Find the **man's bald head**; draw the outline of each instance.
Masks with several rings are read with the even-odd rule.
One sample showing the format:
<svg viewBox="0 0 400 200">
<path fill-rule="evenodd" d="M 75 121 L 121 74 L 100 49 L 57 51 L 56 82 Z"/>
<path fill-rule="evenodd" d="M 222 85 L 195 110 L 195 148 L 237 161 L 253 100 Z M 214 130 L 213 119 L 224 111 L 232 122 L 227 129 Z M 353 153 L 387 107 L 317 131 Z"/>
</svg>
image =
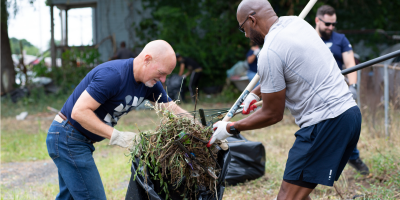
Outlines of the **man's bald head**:
<svg viewBox="0 0 400 200">
<path fill-rule="evenodd" d="M 176 64 L 176 58 L 175 53 L 171 45 L 167 42 L 163 40 L 155 40 L 150 42 L 144 47 L 144 48 L 140 54 L 147 55 L 151 55 L 153 60 L 154 59 L 159 62 L 169 62 L 163 64 L 172 64 L 174 67 Z"/>
<path fill-rule="evenodd" d="M 278 18 L 271 5 L 267 0 L 243 0 L 239 5 L 237 11 L 237 18 L 238 22 L 246 32 L 246 37 L 248 37 L 258 45 L 263 45 L 265 35 L 268 33 L 270 28 Z"/>
<path fill-rule="evenodd" d="M 258 18 L 263 18 L 268 15 L 266 14 L 271 14 L 271 10 L 273 14 L 273 15 L 277 16 L 276 15 L 270 3 L 266 0 L 243 0 L 239 5 L 237 10 L 237 14 L 238 18 L 241 17 L 245 17 L 250 14 L 256 11 Z"/>
<path fill-rule="evenodd" d="M 134 76 L 136 81 L 145 83 L 147 87 L 152 87 L 158 81 L 165 82 L 166 76 L 172 72 L 176 65 L 176 58 L 175 53 L 173 49 L 169 43 L 163 40 L 155 40 L 147 44 L 141 52 L 134 60 Z"/>
</svg>

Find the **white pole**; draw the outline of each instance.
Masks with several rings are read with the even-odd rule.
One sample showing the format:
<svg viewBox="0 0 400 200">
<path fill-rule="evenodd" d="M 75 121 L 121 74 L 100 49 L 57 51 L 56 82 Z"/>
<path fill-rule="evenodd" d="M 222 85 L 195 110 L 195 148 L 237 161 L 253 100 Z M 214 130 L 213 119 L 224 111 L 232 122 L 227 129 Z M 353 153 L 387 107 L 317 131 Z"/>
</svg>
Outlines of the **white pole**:
<svg viewBox="0 0 400 200">
<path fill-rule="evenodd" d="M 235 103 L 231 108 L 222 121 L 229 121 L 234 115 L 237 110 L 243 102 L 244 100 L 250 92 L 255 86 L 258 81 L 260 80 L 260 77 L 257 73 L 254 77 L 243 92 L 242 93 Z M 304 19 L 311 9 L 315 4 L 318 1 L 316 0 L 310 0 L 299 16 L 300 18 Z"/>
<path fill-rule="evenodd" d="M 388 139 L 389 139 L 389 103 L 389 93 L 388 68 L 388 62 L 385 62 L 384 69 L 384 100 L 385 118 L 385 134 Z"/>
<path fill-rule="evenodd" d="M 360 94 L 361 94 L 360 90 L 361 86 L 361 70 L 358 70 L 357 73 L 357 103 L 360 109 L 361 109 L 361 99 L 360 101 L 361 97 Z"/>
<path fill-rule="evenodd" d="M 317 1 L 318 0 L 310 0 L 306 6 L 303 10 L 298 17 L 302 18 L 303 20 L 305 17 L 309 12 L 315 4 Z"/>
</svg>

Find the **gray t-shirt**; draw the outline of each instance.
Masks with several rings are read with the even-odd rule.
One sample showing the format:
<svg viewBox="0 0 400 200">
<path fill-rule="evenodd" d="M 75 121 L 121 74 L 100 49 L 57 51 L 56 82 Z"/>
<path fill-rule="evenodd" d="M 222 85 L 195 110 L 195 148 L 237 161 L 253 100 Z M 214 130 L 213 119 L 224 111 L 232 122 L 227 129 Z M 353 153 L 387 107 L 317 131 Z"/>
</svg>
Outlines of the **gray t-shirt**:
<svg viewBox="0 0 400 200">
<path fill-rule="evenodd" d="M 354 101 L 342 74 L 331 52 L 318 35 L 313 27 L 304 20 L 294 16 L 287 16 L 285 17 L 280 17 L 278 22 L 272 26 L 266 36 L 264 45 L 258 56 L 258 72 L 261 78 L 260 83 L 262 93 L 272 93 L 280 91 L 286 88 L 286 106 L 291 112 L 294 117 L 296 122 L 301 128 L 313 125 L 324 120 L 336 117 L 357 104 Z"/>
<path fill-rule="evenodd" d="M 135 57 L 133 53 L 128 49 L 126 48 L 122 48 L 122 47 L 117 51 L 116 55 L 118 60 L 119 59 L 126 59 L 133 58 Z"/>
</svg>

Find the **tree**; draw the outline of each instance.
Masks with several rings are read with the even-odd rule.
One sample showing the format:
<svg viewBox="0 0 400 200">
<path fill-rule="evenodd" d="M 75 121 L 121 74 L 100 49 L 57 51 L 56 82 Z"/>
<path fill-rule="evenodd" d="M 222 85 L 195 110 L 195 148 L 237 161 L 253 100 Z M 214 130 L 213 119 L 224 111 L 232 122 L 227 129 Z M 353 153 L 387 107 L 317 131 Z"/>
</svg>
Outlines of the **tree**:
<svg viewBox="0 0 400 200">
<path fill-rule="evenodd" d="M 245 54 L 248 50 L 249 45 L 249 41 L 237 28 L 236 9 L 241 0 L 231 0 L 227 1 L 213 0 L 203 0 L 205 1 L 191 0 L 184 1 L 176 0 L 143 0 L 144 9 L 149 8 L 153 10 L 151 17 L 143 20 L 137 25 L 136 33 L 142 40 L 144 44 L 153 39 L 157 38 L 166 40 L 172 45 L 175 51 L 186 57 L 190 57 L 194 59 L 202 66 L 204 75 L 199 87 L 221 85 L 225 84 L 226 71 L 237 62 L 241 60 L 245 60 Z"/>
<path fill-rule="evenodd" d="M 11 55 L 11 50 L 9 38 L 8 33 L 8 27 L 7 22 L 9 14 L 8 15 L 7 6 L 7 1 L 5 0 L 1 0 L 1 95 L 5 94 L 13 90 L 13 86 L 15 82 L 15 71 L 13 61 Z"/>
<path fill-rule="evenodd" d="M 28 41 L 25 39 L 18 40 L 17 38 L 11 38 L 10 41 L 11 50 L 12 54 L 21 54 L 20 45 L 20 41 L 22 44 L 23 48 L 26 52 L 27 55 L 35 55 L 35 56 L 39 54 L 39 49 L 33 45 Z"/>
</svg>

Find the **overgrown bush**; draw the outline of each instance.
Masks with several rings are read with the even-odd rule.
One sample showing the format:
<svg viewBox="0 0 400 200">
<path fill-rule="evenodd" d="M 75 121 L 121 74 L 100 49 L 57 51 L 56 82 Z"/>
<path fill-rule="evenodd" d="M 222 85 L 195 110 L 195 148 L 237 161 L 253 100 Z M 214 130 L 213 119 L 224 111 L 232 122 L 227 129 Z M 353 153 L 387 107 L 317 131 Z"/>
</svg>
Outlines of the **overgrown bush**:
<svg viewBox="0 0 400 200">
<path fill-rule="evenodd" d="M 86 75 L 86 74 L 102 61 L 99 60 L 100 54 L 97 49 L 89 48 L 85 48 L 83 49 L 71 47 L 73 48 L 68 49 L 62 54 L 62 58 L 63 62 L 62 67 L 53 67 L 51 72 L 49 75 L 53 80 L 56 85 L 61 87 L 66 90 L 74 89 Z"/>
</svg>

